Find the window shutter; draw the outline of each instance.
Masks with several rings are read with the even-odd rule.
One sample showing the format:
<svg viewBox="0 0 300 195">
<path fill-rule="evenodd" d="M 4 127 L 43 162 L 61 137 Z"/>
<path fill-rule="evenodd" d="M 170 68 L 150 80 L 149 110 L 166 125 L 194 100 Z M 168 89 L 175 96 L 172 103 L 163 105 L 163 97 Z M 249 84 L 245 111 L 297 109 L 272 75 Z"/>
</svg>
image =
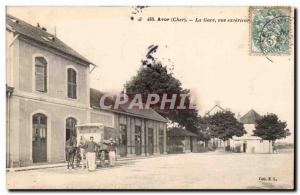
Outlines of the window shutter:
<svg viewBox="0 0 300 195">
<path fill-rule="evenodd" d="M 47 92 L 47 61 L 42 57 L 36 57 L 35 60 L 35 87 L 37 91 L 43 92 Z"/>
<path fill-rule="evenodd" d="M 44 85 L 45 87 L 44 77 L 41 75 L 37 74 L 36 77 L 36 90 L 39 91 L 44 92 L 45 90 Z"/>
<path fill-rule="evenodd" d="M 69 98 L 71 98 L 76 99 L 77 89 L 76 77 L 77 77 L 76 71 L 70 68 L 69 68 L 67 72 L 68 73 L 67 77 L 68 79 L 68 83 L 67 85 L 68 91 L 67 93 Z"/>
</svg>

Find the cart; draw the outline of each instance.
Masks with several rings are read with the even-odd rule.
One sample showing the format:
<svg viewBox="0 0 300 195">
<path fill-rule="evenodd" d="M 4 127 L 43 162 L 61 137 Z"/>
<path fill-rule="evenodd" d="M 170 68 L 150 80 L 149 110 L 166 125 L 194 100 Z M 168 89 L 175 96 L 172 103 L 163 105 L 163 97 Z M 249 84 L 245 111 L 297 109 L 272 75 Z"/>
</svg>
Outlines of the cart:
<svg viewBox="0 0 300 195">
<path fill-rule="evenodd" d="M 111 127 L 103 125 L 102 123 L 89 123 L 85 124 L 81 124 L 76 126 L 77 132 L 77 143 L 81 142 L 79 141 L 82 136 L 86 141 L 90 140 L 90 137 L 93 136 L 94 140 L 99 146 L 96 151 L 96 166 L 106 167 L 108 163 L 109 157 L 108 152 L 109 154 L 108 148 L 106 144 L 110 138 L 112 138 L 116 140 L 118 138 L 118 134 L 117 130 Z M 79 162 L 82 161 L 81 156 L 78 160 Z"/>
</svg>

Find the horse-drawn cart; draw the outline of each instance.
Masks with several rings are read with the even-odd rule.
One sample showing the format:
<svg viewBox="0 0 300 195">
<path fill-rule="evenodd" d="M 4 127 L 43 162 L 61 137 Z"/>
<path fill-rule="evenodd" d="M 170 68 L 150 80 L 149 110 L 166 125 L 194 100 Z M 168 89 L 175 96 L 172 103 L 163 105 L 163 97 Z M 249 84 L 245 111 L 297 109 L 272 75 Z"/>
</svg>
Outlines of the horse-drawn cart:
<svg viewBox="0 0 300 195">
<path fill-rule="evenodd" d="M 89 141 L 91 136 L 92 137 L 93 137 L 95 143 L 97 143 L 99 147 L 97 148 L 96 153 L 96 164 L 102 166 L 106 166 L 106 165 L 108 161 L 108 153 L 109 153 L 107 144 L 105 143 L 108 143 L 110 138 L 114 140 L 118 139 L 118 134 L 117 130 L 111 127 L 105 126 L 103 124 L 99 123 L 88 123 L 86 124 L 81 124 L 76 126 L 77 130 L 77 143 L 81 143 L 80 142 L 82 138 L 87 141 Z"/>
</svg>

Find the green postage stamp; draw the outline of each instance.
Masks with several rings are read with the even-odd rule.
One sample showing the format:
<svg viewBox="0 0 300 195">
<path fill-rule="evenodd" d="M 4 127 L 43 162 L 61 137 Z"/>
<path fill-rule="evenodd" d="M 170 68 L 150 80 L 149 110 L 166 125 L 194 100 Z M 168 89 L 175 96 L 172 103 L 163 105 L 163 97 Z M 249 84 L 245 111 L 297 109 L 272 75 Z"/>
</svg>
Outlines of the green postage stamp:
<svg viewBox="0 0 300 195">
<path fill-rule="evenodd" d="M 291 7 L 249 7 L 250 23 L 250 54 L 259 55 L 286 55 L 290 54 L 290 47 L 291 41 L 290 37 L 291 29 Z"/>
</svg>

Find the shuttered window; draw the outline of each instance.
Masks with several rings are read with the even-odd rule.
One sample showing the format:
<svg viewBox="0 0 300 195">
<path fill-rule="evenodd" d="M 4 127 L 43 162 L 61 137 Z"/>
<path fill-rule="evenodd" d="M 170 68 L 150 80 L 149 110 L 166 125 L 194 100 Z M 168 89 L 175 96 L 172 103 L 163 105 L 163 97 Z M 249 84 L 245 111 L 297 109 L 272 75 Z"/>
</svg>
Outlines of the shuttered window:
<svg viewBox="0 0 300 195">
<path fill-rule="evenodd" d="M 35 85 L 36 91 L 43 92 L 47 92 L 47 61 L 42 57 L 36 57 L 35 60 Z"/>
<path fill-rule="evenodd" d="M 77 82 L 76 80 L 77 74 L 75 70 L 71 68 L 70 67 L 67 71 L 67 78 L 68 76 L 67 81 L 68 82 L 67 85 L 68 90 L 67 88 L 67 94 L 69 98 L 76 99 L 77 97 Z"/>
</svg>

